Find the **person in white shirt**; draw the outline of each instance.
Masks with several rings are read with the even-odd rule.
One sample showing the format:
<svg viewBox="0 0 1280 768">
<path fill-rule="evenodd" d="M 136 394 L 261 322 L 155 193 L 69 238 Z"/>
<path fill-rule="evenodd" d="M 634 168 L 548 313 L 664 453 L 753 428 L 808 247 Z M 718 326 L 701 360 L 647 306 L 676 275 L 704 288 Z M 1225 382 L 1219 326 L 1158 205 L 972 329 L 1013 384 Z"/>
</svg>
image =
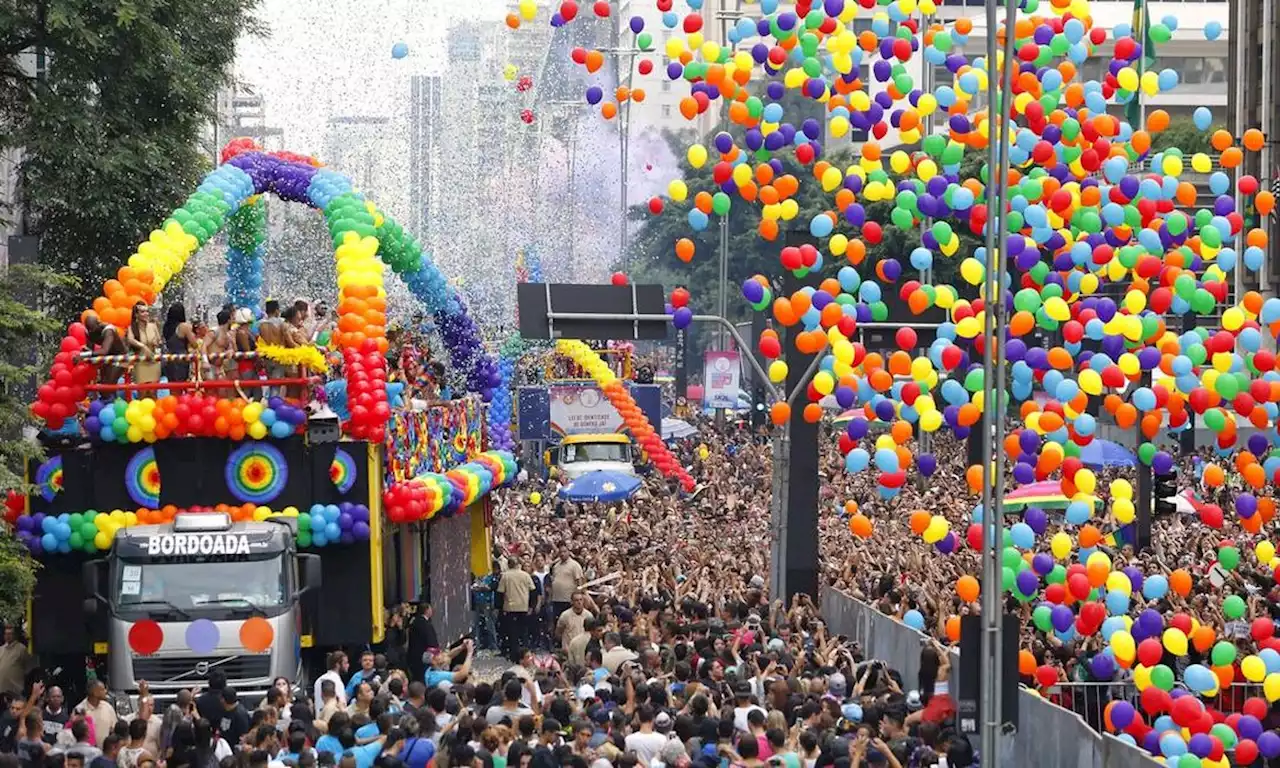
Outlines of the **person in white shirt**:
<svg viewBox="0 0 1280 768">
<path fill-rule="evenodd" d="M 733 712 L 733 717 L 735 728 L 739 733 L 750 733 L 750 725 L 748 721 L 748 715 L 753 710 L 758 710 L 767 715 L 761 707 L 751 703 L 752 687 L 749 681 L 740 681 L 734 685 L 734 694 L 735 704 Z"/>
<path fill-rule="evenodd" d="M 645 704 L 639 709 L 638 714 L 640 729 L 628 735 L 625 740 L 626 751 L 634 753 L 640 762 L 647 766 L 653 763 L 659 756 L 668 739 L 664 734 L 655 731 L 655 712 L 650 704 Z"/>
<path fill-rule="evenodd" d="M 344 676 L 348 670 L 349 664 L 347 655 L 341 651 L 334 651 L 328 655 L 328 671 L 319 677 L 314 683 L 314 701 L 323 702 L 321 687 L 324 680 L 332 680 L 339 703 L 344 706 L 347 702 L 347 697 Z"/>
</svg>

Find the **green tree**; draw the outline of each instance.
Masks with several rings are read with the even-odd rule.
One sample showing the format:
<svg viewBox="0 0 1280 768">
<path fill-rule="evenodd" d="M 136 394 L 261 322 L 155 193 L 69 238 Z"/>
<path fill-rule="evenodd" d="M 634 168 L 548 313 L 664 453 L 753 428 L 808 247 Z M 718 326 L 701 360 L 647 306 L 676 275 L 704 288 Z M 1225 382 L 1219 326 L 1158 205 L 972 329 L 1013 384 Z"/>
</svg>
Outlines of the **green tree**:
<svg viewBox="0 0 1280 768">
<path fill-rule="evenodd" d="M 40 297 L 48 295 L 50 288 L 70 287 L 74 282 L 45 268 L 26 265 L 13 265 L 0 272 L 0 348 L 6 352 L 0 356 L 0 494 L 6 495 L 11 491 L 25 494 L 35 490 L 26 482 L 26 469 L 29 463 L 41 460 L 43 452 L 39 444 L 23 435 L 34 423 L 27 404 L 31 400 L 30 382 L 47 368 L 48 359 L 42 359 L 37 350 L 52 350 L 61 324 L 51 315 L 38 309 Z M 35 563 L 21 544 L 16 541 L 8 529 L 0 532 L 0 618 L 19 617 L 34 584 Z M 48 343 L 38 344 L 42 338 Z"/>
<path fill-rule="evenodd" d="M 34 0 L 0 4 L 0 150 L 21 149 L 21 186 L 31 229 L 41 235 L 40 260 L 57 271 L 80 276 L 79 286 L 56 295 L 54 308 L 65 317 L 89 305 L 102 284 L 185 197 L 213 163 L 199 148 L 200 135 L 214 114 L 217 89 L 228 83 L 238 35 L 260 31 L 250 15 L 258 0 Z M 43 51 L 47 66 L 42 74 L 30 70 L 35 51 Z"/>
</svg>

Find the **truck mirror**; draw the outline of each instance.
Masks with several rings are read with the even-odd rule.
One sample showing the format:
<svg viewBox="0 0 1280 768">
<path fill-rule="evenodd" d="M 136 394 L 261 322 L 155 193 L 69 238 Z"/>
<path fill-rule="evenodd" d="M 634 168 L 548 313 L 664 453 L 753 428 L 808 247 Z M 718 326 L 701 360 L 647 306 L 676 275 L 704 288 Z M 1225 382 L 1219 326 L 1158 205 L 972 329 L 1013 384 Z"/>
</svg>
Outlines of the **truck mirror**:
<svg viewBox="0 0 1280 768">
<path fill-rule="evenodd" d="M 90 619 L 96 618 L 98 614 L 99 602 L 96 597 L 88 597 L 83 600 L 82 606 L 85 616 Z"/>
<path fill-rule="evenodd" d="M 97 560 L 90 560 L 82 564 L 82 580 L 83 590 L 88 599 L 90 598 L 97 601 L 99 593 L 99 579 L 98 566 L 101 561 Z"/>
<path fill-rule="evenodd" d="M 314 554 L 304 553 L 298 556 L 302 566 L 300 594 L 320 589 L 322 581 L 320 556 Z"/>
</svg>

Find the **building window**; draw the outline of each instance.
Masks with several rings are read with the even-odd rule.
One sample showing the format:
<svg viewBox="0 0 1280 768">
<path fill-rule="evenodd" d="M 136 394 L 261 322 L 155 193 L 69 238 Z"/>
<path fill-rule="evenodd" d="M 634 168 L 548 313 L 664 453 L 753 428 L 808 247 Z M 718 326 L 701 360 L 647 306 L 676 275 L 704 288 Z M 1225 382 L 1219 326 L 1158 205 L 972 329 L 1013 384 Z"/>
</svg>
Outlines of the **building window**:
<svg viewBox="0 0 1280 768">
<path fill-rule="evenodd" d="M 661 91 L 666 92 L 670 92 L 672 87 L 670 80 L 662 80 L 661 83 Z"/>
<path fill-rule="evenodd" d="M 666 118 L 671 117 L 672 112 L 671 105 L 667 104 L 661 105 L 661 113 L 662 117 Z"/>
</svg>

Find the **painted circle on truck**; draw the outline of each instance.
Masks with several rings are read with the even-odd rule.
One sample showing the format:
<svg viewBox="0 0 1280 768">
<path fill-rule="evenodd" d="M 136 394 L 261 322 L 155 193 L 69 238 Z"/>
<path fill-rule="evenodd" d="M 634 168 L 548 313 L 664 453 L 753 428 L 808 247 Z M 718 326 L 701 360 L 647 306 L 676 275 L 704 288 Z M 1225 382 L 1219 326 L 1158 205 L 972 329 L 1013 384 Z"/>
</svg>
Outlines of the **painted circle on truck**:
<svg viewBox="0 0 1280 768">
<path fill-rule="evenodd" d="M 270 623 L 262 617 L 252 617 L 244 622 L 240 628 L 239 637 L 241 644 L 246 650 L 256 653 L 263 652 L 269 649 L 274 639 L 274 631 Z"/>
<path fill-rule="evenodd" d="M 220 637 L 220 633 L 216 624 L 208 619 L 202 618 L 194 621 L 188 625 L 185 634 L 186 644 L 192 652 L 202 655 L 210 655 L 216 650 Z"/>
<path fill-rule="evenodd" d="M 153 654 L 159 649 L 163 642 L 163 630 L 156 621 L 149 619 L 144 619 L 133 624 L 129 629 L 127 638 L 130 647 L 134 653 L 145 656 Z"/>
</svg>

